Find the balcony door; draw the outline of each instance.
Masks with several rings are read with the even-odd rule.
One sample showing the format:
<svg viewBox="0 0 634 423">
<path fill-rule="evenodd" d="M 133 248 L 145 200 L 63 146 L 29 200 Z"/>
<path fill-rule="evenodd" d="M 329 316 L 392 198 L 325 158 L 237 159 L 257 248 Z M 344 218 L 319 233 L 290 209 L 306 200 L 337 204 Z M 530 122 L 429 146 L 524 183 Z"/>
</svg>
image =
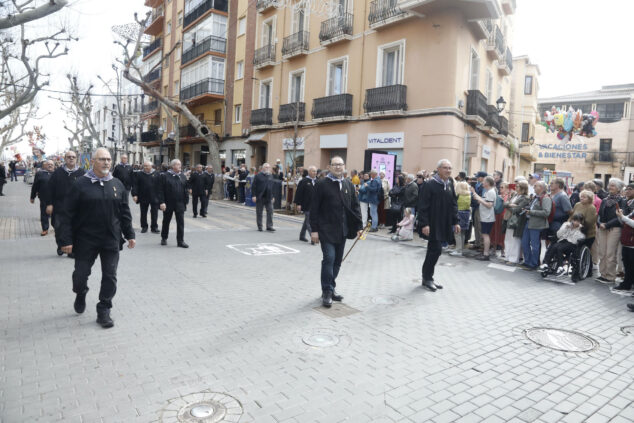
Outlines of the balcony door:
<svg viewBox="0 0 634 423">
<path fill-rule="evenodd" d="M 612 156 L 611 152 L 612 148 L 612 139 L 600 139 L 599 154 L 599 161 L 604 162 L 608 162 L 612 161 Z"/>
<path fill-rule="evenodd" d="M 304 71 L 300 71 L 296 72 L 290 74 L 290 80 L 289 103 L 303 102 L 304 82 Z"/>
<path fill-rule="evenodd" d="M 349 1 L 347 0 L 336 0 L 332 2 L 331 3 L 331 10 L 330 12 L 332 17 L 339 17 L 340 19 L 338 20 L 343 20 L 346 13 L 348 13 Z"/>
<path fill-rule="evenodd" d="M 260 90 L 259 107 L 260 109 L 271 108 L 271 81 L 263 81 L 260 86 Z"/>
<path fill-rule="evenodd" d="M 271 19 L 263 23 L 262 32 L 262 47 L 266 46 L 270 46 L 274 41 L 275 37 L 274 28 L 275 20 Z"/>
<path fill-rule="evenodd" d="M 292 32 L 293 34 L 305 31 L 307 26 L 306 23 L 306 11 L 305 7 L 301 4 L 296 5 L 293 10 Z"/>
<path fill-rule="evenodd" d="M 403 66 L 404 44 L 400 42 L 395 45 L 386 46 L 381 48 L 380 53 L 380 58 L 381 66 L 380 70 L 381 74 L 380 82 L 380 86 L 386 87 L 403 83 Z"/>
<path fill-rule="evenodd" d="M 326 96 L 344 94 L 346 91 L 347 61 L 344 59 L 330 62 L 328 69 L 328 84 Z"/>
</svg>

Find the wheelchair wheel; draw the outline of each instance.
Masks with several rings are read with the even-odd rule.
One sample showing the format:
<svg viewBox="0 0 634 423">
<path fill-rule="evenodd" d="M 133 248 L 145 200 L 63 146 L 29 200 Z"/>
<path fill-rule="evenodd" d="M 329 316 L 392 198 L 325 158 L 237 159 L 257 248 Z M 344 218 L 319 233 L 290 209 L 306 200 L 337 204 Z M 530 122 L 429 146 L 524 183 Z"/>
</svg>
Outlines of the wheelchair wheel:
<svg viewBox="0 0 634 423">
<path fill-rule="evenodd" d="M 585 245 L 581 247 L 581 248 L 578 254 L 577 274 L 580 280 L 584 280 L 586 278 L 591 275 L 592 269 L 592 259 L 590 249 Z"/>
</svg>

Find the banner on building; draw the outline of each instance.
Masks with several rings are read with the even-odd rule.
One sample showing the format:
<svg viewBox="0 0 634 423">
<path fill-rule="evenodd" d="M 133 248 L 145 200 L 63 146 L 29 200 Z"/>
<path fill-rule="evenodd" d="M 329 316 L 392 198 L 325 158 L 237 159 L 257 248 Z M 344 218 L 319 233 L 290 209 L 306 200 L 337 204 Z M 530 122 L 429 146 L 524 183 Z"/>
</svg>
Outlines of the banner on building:
<svg viewBox="0 0 634 423">
<path fill-rule="evenodd" d="M 393 149 L 404 148 L 404 132 L 395 132 L 393 133 L 374 133 L 368 134 L 368 140 L 367 149 Z"/>
</svg>

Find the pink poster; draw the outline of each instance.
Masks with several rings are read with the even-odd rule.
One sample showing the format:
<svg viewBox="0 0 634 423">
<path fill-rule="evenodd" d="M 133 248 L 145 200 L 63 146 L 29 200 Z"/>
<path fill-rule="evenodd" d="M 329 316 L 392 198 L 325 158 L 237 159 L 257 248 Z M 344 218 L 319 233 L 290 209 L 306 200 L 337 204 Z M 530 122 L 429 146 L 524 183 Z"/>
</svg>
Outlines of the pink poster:
<svg viewBox="0 0 634 423">
<path fill-rule="evenodd" d="M 393 182 L 395 167 L 396 156 L 390 154 L 372 153 L 372 157 L 371 162 L 372 169 L 376 169 L 379 173 L 384 171 L 391 188 L 393 186 Z"/>
</svg>

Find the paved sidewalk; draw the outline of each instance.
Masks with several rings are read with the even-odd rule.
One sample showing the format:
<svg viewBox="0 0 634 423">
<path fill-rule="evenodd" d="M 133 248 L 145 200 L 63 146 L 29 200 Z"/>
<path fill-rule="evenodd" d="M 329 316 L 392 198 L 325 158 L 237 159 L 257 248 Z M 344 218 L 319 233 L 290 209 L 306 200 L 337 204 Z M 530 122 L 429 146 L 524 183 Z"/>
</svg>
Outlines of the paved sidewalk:
<svg viewBox="0 0 634 423">
<path fill-rule="evenodd" d="M 158 234 L 138 234 L 138 248 L 121 253 L 118 290 L 112 312 L 116 327 L 104 331 L 94 322 L 100 272 L 96 265 L 89 281 L 88 308 L 82 316 L 73 313 L 71 285 L 72 259 L 56 257 L 53 236 L 39 237 L 36 206 L 28 204 L 27 186 L 14 183 L 0 199 L 0 219 L 35 219 L 34 236 L 16 235 L 0 241 L 0 422 L 174 422 L 191 411 L 191 404 L 210 405 L 228 421 L 264 422 L 634 422 L 634 315 L 624 308 L 629 299 L 611 294 L 607 287 L 589 279 L 572 286 L 543 281 L 536 273 L 442 255 L 434 278 L 446 288 L 433 294 L 420 287 L 420 269 L 426 249 L 412 243 L 395 243 L 374 235 L 359 243 L 343 266 L 337 283 L 345 302 L 326 312 L 319 306 L 320 247 L 298 241 L 299 218 L 275 218 L 276 233 L 256 232 L 253 211 L 213 202 L 208 219 L 186 217 L 187 250 L 176 248 L 173 235 L 167 247 L 160 247 Z M 554 327 L 589 336 L 577 344 L 574 334 L 544 334 L 531 328 Z M 560 348 L 587 350 L 575 353 L 550 350 L 528 340 L 527 333 L 539 342 L 554 341 Z"/>
</svg>

